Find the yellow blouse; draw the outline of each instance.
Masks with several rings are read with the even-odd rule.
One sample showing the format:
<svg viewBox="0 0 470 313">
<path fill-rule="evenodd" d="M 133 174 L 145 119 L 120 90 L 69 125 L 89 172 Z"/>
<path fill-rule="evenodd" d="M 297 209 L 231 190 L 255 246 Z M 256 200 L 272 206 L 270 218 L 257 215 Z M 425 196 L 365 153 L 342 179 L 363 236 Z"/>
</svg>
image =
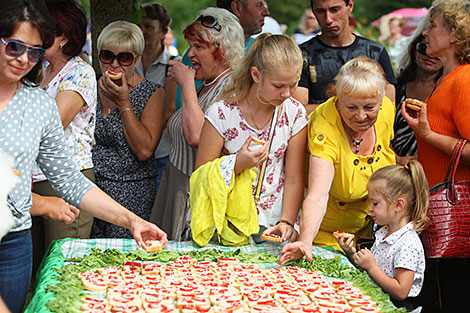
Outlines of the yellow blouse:
<svg viewBox="0 0 470 313">
<path fill-rule="evenodd" d="M 329 246 L 340 249 L 331 232 L 338 230 L 355 234 L 355 238 L 371 236 L 371 218 L 368 210 L 369 204 L 367 188 L 367 183 L 374 170 L 390 165 L 395 164 L 395 155 L 390 146 L 390 142 L 393 137 L 393 125 L 395 113 L 395 105 L 385 96 L 375 124 L 376 139 L 375 148 L 373 154 L 367 156 L 355 155 L 351 149 L 339 114 L 335 106 L 337 98 L 333 96 L 311 113 L 308 134 L 308 151 L 315 156 L 331 162 L 335 168 L 334 178 L 330 189 L 327 209 L 318 234 L 314 240 L 314 245 Z"/>
</svg>

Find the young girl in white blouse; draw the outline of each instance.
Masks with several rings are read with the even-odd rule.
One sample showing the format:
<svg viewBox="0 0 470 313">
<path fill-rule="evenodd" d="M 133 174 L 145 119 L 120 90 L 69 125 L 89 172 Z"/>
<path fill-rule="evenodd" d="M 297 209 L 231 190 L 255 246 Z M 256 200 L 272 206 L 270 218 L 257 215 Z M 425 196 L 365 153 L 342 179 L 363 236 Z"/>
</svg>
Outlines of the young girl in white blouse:
<svg viewBox="0 0 470 313">
<path fill-rule="evenodd" d="M 423 283 L 423 278 L 425 267 L 425 259 L 423 247 L 418 235 L 428 224 L 427 212 L 429 199 L 428 184 L 422 166 L 418 161 L 412 160 L 406 166 L 398 165 L 388 166 L 380 169 L 371 176 L 368 186 L 368 191 L 371 202 L 369 210 L 375 223 L 384 226 L 376 232 L 374 244 L 370 251 L 366 248 L 358 251 L 353 247 L 353 239 L 340 234 L 337 239 L 341 247 L 346 253 L 351 261 L 367 272 L 374 281 L 392 297 L 392 301 L 397 305 L 412 309 L 411 299 L 407 297 L 415 297 L 420 293 Z"/>
</svg>

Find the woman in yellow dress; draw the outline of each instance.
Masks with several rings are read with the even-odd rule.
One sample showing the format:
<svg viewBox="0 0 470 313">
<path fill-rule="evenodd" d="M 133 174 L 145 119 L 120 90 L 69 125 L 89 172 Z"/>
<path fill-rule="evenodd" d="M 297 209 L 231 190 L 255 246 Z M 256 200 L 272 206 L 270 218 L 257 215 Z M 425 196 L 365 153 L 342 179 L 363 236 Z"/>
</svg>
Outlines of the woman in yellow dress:
<svg viewBox="0 0 470 313">
<path fill-rule="evenodd" d="M 289 260 L 300 258 L 304 254 L 311 260 L 311 244 L 341 249 L 332 234 L 336 230 L 352 233 L 357 238 L 371 235 L 372 221 L 370 217 L 368 195 L 366 186 L 369 178 L 375 170 L 388 165 L 395 164 L 395 155 L 390 146 L 390 141 L 393 137 L 393 126 L 395 110 L 394 104 L 385 96 L 386 80 L 383 71 L 378 63 L 365 57 L 357 57 L 344 65 L 335 79 L 335 84 L 330 93 L 335 95 L 321 105 L 311 114 L 308 132 L 308 149 L 310 153 L 309 183 L 308 192 L 302 206 L 300 233 L 298 241 L 284 246 L 279 262 L 282 264 Z M 278 232 L 275 226 L 268 229 L 265 233 Z"/>
</svg>

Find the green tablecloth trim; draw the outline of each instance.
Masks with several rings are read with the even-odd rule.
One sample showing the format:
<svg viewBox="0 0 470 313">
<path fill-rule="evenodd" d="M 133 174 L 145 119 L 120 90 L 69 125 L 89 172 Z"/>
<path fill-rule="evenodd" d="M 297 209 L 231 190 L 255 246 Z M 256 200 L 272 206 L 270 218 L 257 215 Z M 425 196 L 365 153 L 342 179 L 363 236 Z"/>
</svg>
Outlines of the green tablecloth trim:
<svg viewBox="0 0 470 313">
<path fill-rule="evenodd" d="M 64 239 L 62 240 L 57 240 L 52 244 L 50 245 L 45 257 L 43 259 L 39 268 L 37 275 L 36 274 L 37 280 L 36 287 L 34 295 L 30 303 L 24 312 L 25 313 L 40 313 L 44 312 L 51 313 L 46 306 L 47 301 L 54 298 L 53 293 L 48 293 L 46 289 L 48 285 L 55 285 L 59 283 L 59 281 L 52 278 L 58 274 L 54 270 L 62 268 L 66 260 L 63 256 L 62 251 L 62 243 L 72 239 Z"/>
</svg>

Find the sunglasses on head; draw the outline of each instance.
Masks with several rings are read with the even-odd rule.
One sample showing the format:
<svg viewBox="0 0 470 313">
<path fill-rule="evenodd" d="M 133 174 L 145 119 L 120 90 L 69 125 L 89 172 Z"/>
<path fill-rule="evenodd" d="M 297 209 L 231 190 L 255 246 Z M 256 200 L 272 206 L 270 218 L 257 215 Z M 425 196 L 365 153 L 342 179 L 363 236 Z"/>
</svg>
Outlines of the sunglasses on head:
<svg viewBox="0 0 470 313">
<path fill-rule="evenodd" d="M 221 30 L 221 26 L 213 16 L 207 16 L 201 15 L 195 20 L 201 23 L 201 25 L 207 28 L 212 28 L 220 32 Z"/>
<path fill-rule="evenodd" d="M 116 55 L 112 52 L 108 50 L 101 50 L 99 54 L 99 59 L 101 63 L 106 64 L 111 64 L 116 58 L 118 63 L 122 66 L 128 66 L 132 64 L 134 60 L 135 56 L 131 53 L 129 52 L 123 52 L 119 53 Z"/>
<path fill-rule="evenodd" d="M 5 52 L 8 56 L 13 57 L 18 57 L 22 55 L 28 50 L 28 58 L 30 62 L 35 63 L 41 61 L 44 57 L 46 53 L 45 49 L 38 47 L 31 46 L 19 41 L 13 40 L 6 42 L 4 38 L 0 38 L 2 42 L 5 46 Z"/>
<path fill-rule="evenodd" d="M 427 56 L 428 56 L 426 52 L 426 44 L 423 42 L 418 42 L 416 45 L 416 51 L 421 54 Z"/>
</svg>

